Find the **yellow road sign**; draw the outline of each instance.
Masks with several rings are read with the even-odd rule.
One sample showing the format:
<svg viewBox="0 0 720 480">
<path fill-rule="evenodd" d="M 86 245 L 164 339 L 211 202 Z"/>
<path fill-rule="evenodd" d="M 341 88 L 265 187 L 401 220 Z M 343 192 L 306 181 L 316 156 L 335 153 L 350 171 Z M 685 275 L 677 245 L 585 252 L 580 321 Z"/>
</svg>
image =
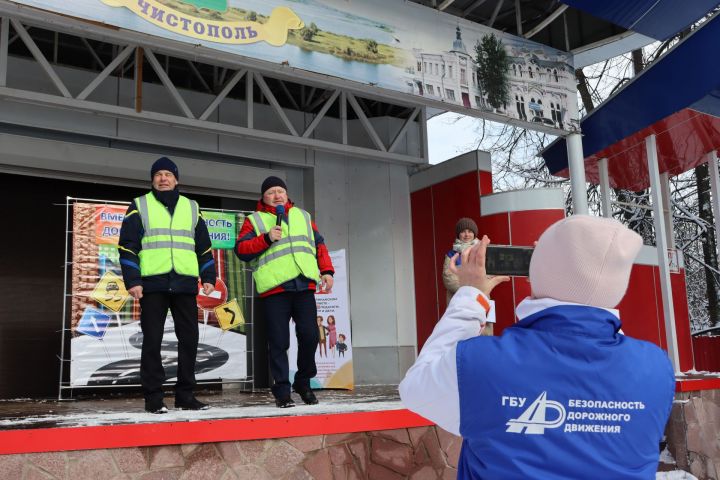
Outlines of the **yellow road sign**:
<svg viewBox="0 0 720 480">
<path fill-rule="evenodd" d="M 122 308 L 129 296 L 123 281 L 121 277 L 111 272 L 106 272 L 101 278 L 95 287 L 91 295 L 93 299 L 115 312 L 119 312 Z"/>
<path fill-rule="evenodd" d="M 227 330 L 231 329 L 239 325 L 243 325 L 245 321 L 242 311 L 236 298 L 228 302 L 220 305 L 214 308 L 214 312 L 222 329 Z"/>
</svg>

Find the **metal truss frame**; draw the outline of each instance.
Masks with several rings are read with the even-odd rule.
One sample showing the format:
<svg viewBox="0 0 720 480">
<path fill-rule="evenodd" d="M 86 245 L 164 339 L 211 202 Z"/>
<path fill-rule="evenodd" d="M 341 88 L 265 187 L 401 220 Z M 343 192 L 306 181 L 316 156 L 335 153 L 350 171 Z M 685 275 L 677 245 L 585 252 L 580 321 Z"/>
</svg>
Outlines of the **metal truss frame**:
<svg viewBox="0 0 720 480">
<path fill-rule="evenodd" d="M 486 25 L 492 27 L 497 18 L 514 13 L 516 21 L 516 27 L 517 35 L 526 38 L 531 38 L 551 24 L 568 9 L 568 5 L 561 4 L 551 12 L 539 23 L 527 32 L 523 34 L 523 25 L 522 10 L 521 0 L 514 0 L 514 8 L 500 15 L 504 0 L 495 0 L 495 4 L 491 17 L 486 21 Z M 460 17 L 465 18 L 479 7 L 489 0 L 477 0 L 461 10 L 456 10 L 456 15 Z M 438 0 L 431 0 L 430 6 L 440 11 L 444 11 L 453 4 L 456 0 L 444 0 L 439 3 Z M 568 42 L 568 33 L 566 29 L 565 34 L 565 41 Z"/>
<path fill-rule="evenodd" d="M 378 95 L 363 88 L 352 90 L 330 81 L 331 77 L 320 77 L 324 81 L 306 80 L 304 72 L 293 69 L 281 72 L 258 68 L 257 61 L 219 52 L 201 56 L 196 52 L 179 49 L 173 42 L 134 32 L 113 30 L 67 18 L 51 22 L 52 14 L 17 6 L 9 8 L 7 2 L 0 1 L 0 99 L 15 101 L 152 123 L 158 123 L 205 132 L 239 137 L 340 154 L 404 164 L 427 163 L 427 135 L 425 106 L 396 101 L 387 93 Z M 73 95 L 57 73 L 52 61 L 46 57 L 27 31 L 34 26 L 79 37 L 101 69 L 80 93 Z M 167 67 L 170 57 L 186 61 L 207 92 L 213 91 L 193 64 L 195 60 L 218 67 L 222 87 L 202 113 L 193 112 L 182 93 L 168 76 Z M 20 39 L 57 90 L 57 95 L 7 86 L 9 44 Z M 124 73 L 134 66 L 135 81 L 135 109 L 87 100 L 94 90 L 114 72 L 121 68 Z M 366 114 L 362 97 L 401 107 L 410 113 L 388 144 L 383 141 Z M 177 108 L 178 115 L 144 110 L 142 102 L 142 56 L 157 76 Z M 208 120 L 243 77 L 246 85 L 246 126 Z M 286 128 L 287 133 L 258 129 L 255 124 L 254 84 L 258 87 L 263 97 Z M 336 101 L 339 105 L 342 134 L 339 142 L 311 137 Z M 348 144 L 348 103 L 373 144 L 374 149 Z M 278 94 L 284 95 L 293 107 L 307 114 L 322 105 L 308 126 L 300 132 L 278 100 Z M 419 124 L 421 156 L 394 153 L 416 120 Z M 107 66 L 93 49 L 87 39 L 97 40 L 114 45 L 116 53 L 114 58 Z M 302 85 L 302 99 L 295 98 L 287 87 L 286 80 Z M 267 83 L 269 77 L 280 88 L 274 91 Z M 158 54 L 165 55 L 165 67 L 158 58 Z M 10 39 L 10 24 L 16 34 Z M 320 88 L 326 92 L 315 97 Z M 128 61 L 134 52 L 136 59 Z"/>
</svg>

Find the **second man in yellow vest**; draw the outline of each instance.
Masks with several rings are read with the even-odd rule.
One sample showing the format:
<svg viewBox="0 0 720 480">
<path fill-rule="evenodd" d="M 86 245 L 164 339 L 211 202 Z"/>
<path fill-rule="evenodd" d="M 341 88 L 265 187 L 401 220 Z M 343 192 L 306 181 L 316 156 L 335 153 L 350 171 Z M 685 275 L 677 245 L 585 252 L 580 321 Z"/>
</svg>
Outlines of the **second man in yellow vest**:
<svg viewBox="0 0 720 480">
<path fill-rule="evenodd" d="M 291 395 L 291 389 L 298 393 L 305 404 L 317 404 L 317 400 L 311 389 L 310 381 L 316 374 L 315 354 L 319 334 L 316 321 L 317 313 L 314 293 L 319 283 L 323 290 L 329 291 L 332 287 L 334 270 L 327 248 L 309 213 L 295 206 L 288 198 L 286 183 L 281 178 L 271 176 L 264 181 L 261 188 L 262 197 L 257 205 L 257 211 L 246 219 L 239 234 L 236 251 L 240 259 L 252 264 L 255 285 L 263 303 L 264 319 L 267 330 L 270 369 L 274 382 L 272 390 L 277 406 L 281 408 L 291 407 L 295 405 Z M 289 376 L 289 366 L 287 354 L 290 340 L 289 326 L 291 317 L 294 321 L 298 344 L 297 371 L 291 386 Z"/>
</svg>

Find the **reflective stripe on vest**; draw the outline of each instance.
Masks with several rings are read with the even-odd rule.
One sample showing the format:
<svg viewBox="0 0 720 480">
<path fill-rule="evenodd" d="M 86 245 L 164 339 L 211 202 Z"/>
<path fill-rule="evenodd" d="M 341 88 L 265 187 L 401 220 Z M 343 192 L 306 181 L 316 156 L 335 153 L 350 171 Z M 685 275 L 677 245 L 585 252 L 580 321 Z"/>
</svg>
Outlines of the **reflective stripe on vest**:
<svg viewBox="0 0 720 480">
<path fill-rule="evenodd" d="M 310 214 L 299 208 L 295 207 L 288 210 L 288 222 L 282 222 L 283 236 L 279 241 L 275 242 L 261 255 L 253 263 L 254 271 L 253 275 L 258 293 L 263 293 L 285 282 L 293 279 L 301 275 L 313 281 L 319 281 L 320 274 L 317 263 L 315 243 Z M 266 212 L 256 212 L 248 217 L 257 235 L 265 235 L 276 225 L 277 216 Z"/>
<path fill-rule="evenodd" d="M 140 254 L 140 268 L 142 277 L 168 273 L 173 270 L 178 274 L 198 277 L 199 271 L 195 246 L 194 234 L 199 216 L 198 203 L 180 195 L 172 217 L 167 209 L 151 192 L 143 196 L 135 199 L 144 229 Z"/>
<path fill-rule="evenodd" d="M 264 235 L 269 231 L 266 227 L 262 217 L 259 212 L 254 212 L 256 213 L 251 214 L 251 218 L 252 222 L 256 229 L 258 234 Z"/>
</svg>

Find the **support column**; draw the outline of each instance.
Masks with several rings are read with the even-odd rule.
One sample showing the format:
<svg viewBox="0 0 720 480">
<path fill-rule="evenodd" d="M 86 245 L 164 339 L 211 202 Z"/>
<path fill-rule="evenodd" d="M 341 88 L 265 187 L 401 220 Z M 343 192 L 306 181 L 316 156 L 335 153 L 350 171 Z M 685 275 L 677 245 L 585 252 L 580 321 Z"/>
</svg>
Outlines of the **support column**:
<svg viewBox="0 0 720 480">
<path fill-rule="evenodd" d="M 573 210 L 575 214 L 588 214 L 587 193 L 583 151 L 581 133 L 572 133 L 567 136 L 568 165 L 571 183 L 573 206 Z"/>
<path fill-rule="evenodd" d="M 668 248 L 673 250 L 675 249 L 674 230 L 674 226 L 672 214 L 670 187 L 669 176 L 668 171 L 664 173 L 660 174 L 660 180 L 662 191 L 663 205 L 663 212 L 666 230 L 666 240 Z"/>
<path fill-rule="evenodd" d="M 717 151 L 711 151 L 706 156 L 710 181 L 712 200 L 712 205 L 715 225 L 716 245 L 720 245 L 720 175 L 718 171 Z"/>
<path fill-rule="evenodd" d="M 430 162 L 429 155 L 428 133 L 427 124 L 427 108 L 423 106 L 420 114 L 421 116 L 420 121 L 422 148 L 422 158 L 428 163 Z"/>
<path fill-rule="evenodd" d="M 245 97 L 246 105 L 246 110 L 247 128 L 252 129 L 254 128 L 254 74 L 252 71 L 248 71 L 245 77 L 246 85 L 245 83 L 246 93 Z"/>
<path fill-rule="evenodd" d="M 662 200 L 662 187 L 657 156 L 656 139 L 655 135 L 649 135 L 645 140 L 651 191 L 656 243 L 657 250 L 663 308 L 668 353 L 676 374 L 680 373 L 679 356 L 675 323 L 674 308 L 668 260 L 668 248 L 666 228 Z"/>
<path fill-rule="evenodd" d="M 342 144 L 347 146 L 348 142 L 348 130 L 347 107 L 347 95 L 345 91 L 342 91 L 340 97 L 340 115 L 342 135 Z"/>
<path fill-rule="evenodd" d="M 3 16 L 0 20 L 0 87 L 7 87 L 8 54 L 9 38 L 9 19 Z"/>
<path fill-rule="evenodd" d="M 144 55 L 144 51 L 142 47 L 137 47 L 136 49 L 134 73 L 135 85 L 135 111 L 139 113 L 143 111 L 143 73 Z"/>
<path fill-rule="evenodd" d="M 600 177 L 601 201 L 601 208 L 602 216 L 610 219 L 612 215 L 611 204 L 611 190 L 609 180 L 608 158 L 603 158 L 598 161 L 598 165 Z"/>
</svg>

